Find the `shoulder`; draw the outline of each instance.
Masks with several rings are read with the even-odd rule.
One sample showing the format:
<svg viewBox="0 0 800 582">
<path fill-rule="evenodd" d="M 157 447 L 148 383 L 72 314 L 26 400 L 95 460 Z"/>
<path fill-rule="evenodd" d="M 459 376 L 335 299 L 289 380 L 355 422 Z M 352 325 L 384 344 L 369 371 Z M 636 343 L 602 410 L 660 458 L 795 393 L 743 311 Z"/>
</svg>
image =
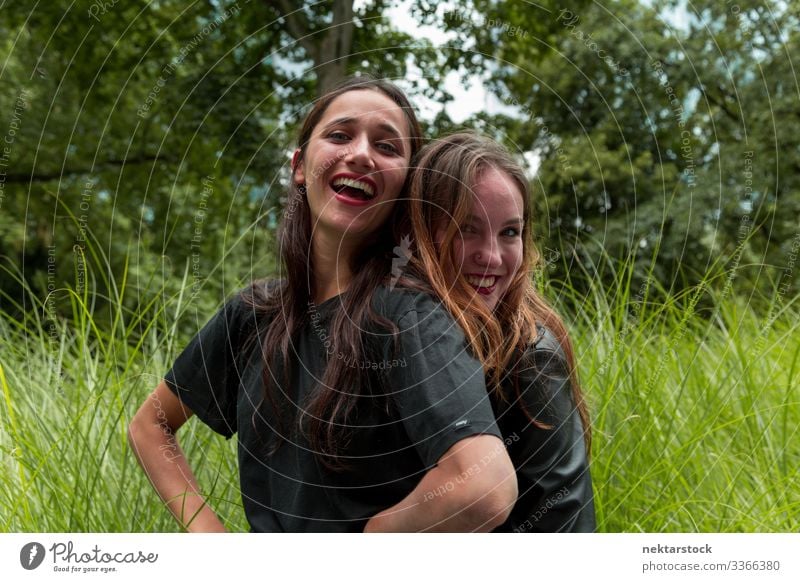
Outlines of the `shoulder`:
<svg viewBox="0 0 800 582">
<path fill-rule="evenodd" d="M 378 314 L 391 320 L 396 323 L 412 320 L 418 323 L 424 321 L 428 324 L 452 321 L 449 313 L 438 298 L 431 293 L 407 287 L 398 287 L 392 288 L 382 285 L 376 289 L 373 299 L 373 307 Z"/>
<path fill-rule="evenodd" d="M 563 357 L 564 355 L 563 349 L 558 339 L 555 334 L 550 328 L 543 325 L 537 324 L 537 336 L 533 343 L 529 348 L 533 350 L 543 351 L 547 351 L 559 354 Z"/>
<path fill-rule="evenodd" d="M 271 278 L 253 280 L 248 286 L 240 290 L 234 297 L 239 299 L 249 304 L 257 304 L 269 299 L 276 297 L 281 291 L 286 283 L 283 279 Z"/>
<path fill-rule="evenodd" d="M 283 281 L 276 279 L 254 281 L 246 287 L 239 290 L 228 298 L 220 311 L 224 318 L 226 324 L 230 329 L 231 335 L 239 335 L 245 337 L 256 328 L 263 325 L 265 315 L 268 311 L 270 305 L 280 291 Z"/>
<path fill-rule="evenodd" d="M 286 282 L 282 279 L 260 279 L 253 281 L 246 287 L 238 291 L 230 300 L 234 308 L 254 314 L 262 314 L 271 310 L 276 300 L 280 299 L 281 294 Z"/>
<path fill-rule="evenodd" d="M 560 422 L 568 416 L 574 406 L 572 395 L 569 364 L 564 349 L 553 331 L 543 326 L 537 326 L 539 334 L 520 359 L 517 368 L 517 374 L 522 397 L 526 404 L 534 410 L 540 411 L 539 419 L 548 422 Z"/>
<path fill-rule="evenodd" d="M 568 362 L 566 354 L 558 338 L 550 328 L 537 324 L 537 335 L 535 339 L 526 349 L 521 359 L 521 370 L 535 369 L 540 372 L 547 370 L 552 373 L 559 372 L 568 376 Z"/>
</svg>

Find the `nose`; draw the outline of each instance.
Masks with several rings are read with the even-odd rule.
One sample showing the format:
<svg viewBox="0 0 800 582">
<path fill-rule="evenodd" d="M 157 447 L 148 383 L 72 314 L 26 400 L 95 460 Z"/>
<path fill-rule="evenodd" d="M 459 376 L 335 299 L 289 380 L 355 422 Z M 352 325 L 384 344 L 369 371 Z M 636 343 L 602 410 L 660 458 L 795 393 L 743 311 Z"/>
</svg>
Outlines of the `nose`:
<svg viewBox="0 0 800 582">
<path fill-rule="evenodd" d="M 473 259 L 476 265 L 487 270 L 498 268 L 502 265 L 502 259 L 499 245 L 492 239 L 482 240 L 480 245 L 475 250 L 473 254 Z"/>
<path fill-rule="evenodd" d="M 355 166 L 361 169 L 372 170 L 375 165 L 371 149 L 371 145 L 367 135 L 361 134 L 351 140 L 348 146 L 347 154 L 344 160 L 349 164 Z"/>
</svg>

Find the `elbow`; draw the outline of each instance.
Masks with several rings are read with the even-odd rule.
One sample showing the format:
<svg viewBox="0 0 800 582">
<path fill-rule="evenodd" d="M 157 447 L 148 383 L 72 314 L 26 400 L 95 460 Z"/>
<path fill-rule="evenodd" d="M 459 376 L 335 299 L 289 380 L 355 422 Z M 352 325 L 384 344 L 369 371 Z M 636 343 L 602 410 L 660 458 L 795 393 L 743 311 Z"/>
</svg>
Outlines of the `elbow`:
<svg viewBox="0 0 800 582">
<path fill-rule="evenodd" d="M 127 436 L 128 444 L 137 456 L 140 457 L 140 451 L 152 445 L 161 441 L 163 431 L 159 425 L 152 419 L 147 418 L 140 411 L 132 418 L 127 427 Z"/>
<path fill-rule="evenodd" d="M 490 532 L 504 523 L 509 517 L 518 497 L 518 484 L 515 470 L 510 460 L 495 469 L 483 482 L 480 490 L 474 492 L 477 497 L 470 506 L 470 520 L 475 526 L 473 531 L 480 532 Z"/>
<path fill-rule="evenodd" d="M 127 427 L 127 440 L 131 449 L 139 456 L 137 452 L 142 445 L 145 438 L 145 431 L 141 421 L 136 415 L 129 423 Z"/>
</svg>

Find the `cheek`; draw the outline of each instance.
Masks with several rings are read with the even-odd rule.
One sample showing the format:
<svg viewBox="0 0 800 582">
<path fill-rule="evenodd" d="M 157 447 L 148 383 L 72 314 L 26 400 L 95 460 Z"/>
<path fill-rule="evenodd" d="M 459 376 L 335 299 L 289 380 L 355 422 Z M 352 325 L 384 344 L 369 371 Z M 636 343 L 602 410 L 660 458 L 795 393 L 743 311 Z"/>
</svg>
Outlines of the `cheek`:
<svg viewBox="0 0 800 582">
<path fill-rule="evenodd" d="M 326 169 L 332 166 L 331 160 L 325 159 L 321 159 L 318 157 L 313 158 L 309 157 L 309 162 L 306 166 L 306 179 L 309 184 L 317 184 L 322 182 Z"/>
<path fill-rule="evenodd" d="M 378 226 L 382 225 L 384 221 L 388 219 L 394 207 L 397 203 L 396 199 L 389 200 L 383 200 L 376 206 L 366 212 L 364 217 L 371 216 L 369 220 Z"/>
<path fill-rule="evenodd" d="M 390 189 L 395 197 L 399 196 L 406 179 L 408 171 L 408 161 L 403 161 L 400 165 L 386 172 L 386 177 L 385 182 L 387 186 L 387 189 Z"/>
<path fill-rule="evenodd" d="M 515 272 L 518 270 L 522 262 L 523 256 L 523 248 L 521 243 L 510 248 L 506 256 L 506 260 L 505 261 L 508 265 L 510 271 Z"/>
<path fill-rule="evenodd" d="M 454 266 L 462 272 L 466 266 L 466 257 L 470 256 L 470 247 L 469 242 L 465 242 L 458 236 L 453 242 L 453 254 Z"/>
</svg>

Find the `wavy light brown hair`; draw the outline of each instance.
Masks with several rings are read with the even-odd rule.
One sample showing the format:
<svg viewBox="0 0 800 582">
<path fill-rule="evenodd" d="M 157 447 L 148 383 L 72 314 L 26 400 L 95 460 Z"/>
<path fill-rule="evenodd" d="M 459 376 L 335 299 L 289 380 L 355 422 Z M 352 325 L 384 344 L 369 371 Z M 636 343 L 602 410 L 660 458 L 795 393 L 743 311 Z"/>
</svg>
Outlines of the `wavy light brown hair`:
<svg viewBox="0 0 800 582">
<path fill-rule="evenodd" d="M 281 426 L 288 419 L 297 420 L 297 426 L 307 437 L 312 449 L 327 468 L 337 470 L 345 467 L 338 455 L 340 445 L 345 442 L 348 423 L 355 409 L 357 397 L 369 387 L 364 372 L 357 367 L 365 358 L 364 330 L 379 328 L 396 331 L 396 326 L 372 310 L 372 296 L 379 285 L 389 281 L 393 243 L 390 229 L 379 229 L 365 238 L 349 260 L 353 277 L 330 324 L 330 352 L 343 357 L 329 357 L 323 378 L 307 402 L 297 403 L 304 413 L 296 416 L 296 410 L 281 409 L 275 402 L 280 395 L 293 395 L 289 373 L 294 344 L 304 326 L 309 324 L 313 313 L 316 285 L 314 258 L 311 254 L 312 222 L 310 208 L 303 188 L 296 185 L 292 178 L 288 195 L 288 207 L 279 229 L 279 239 L 283 279 L 275 285 L 255 283 L 245 295 L 245 301 L 263 316 L 264 327 L 258 331 L 264 363 L 263 380 L 266 400 L 270 402 Z M 365 76 L 348 79 L 318 100 L 307 115 L 298 136 L 299 155 L 295 158 L 294 169 L 304 159 L 308 143 L 316 126 L 334 100 L 350 91 L 376 91 L 386 96 L 401 108 L 408 124 L 408 147 L 412 160 L 422 145 L 422 132 L 414 111 L 402 90 L 390 82 Z M 282 361 L 282 384 L 275 376 L 275 363 Z M 279 438 L 272 448 L 273 452 L 281 445 Z"/>
<path fill-rule="evenodd" d="M 503 379 L 510 376 L 518 399 L 519 384 L 516 368 L 522 364 L 523 356 L 538 337 L 537 324 L 545 326 L 555 334 L 566 356 L 573 397 L 581 418 L 588 452 L 591 444 L 590 420 L 586 403 L 579 384 L 572 343 L 562 319 L 537 291 L 533 277 L 534 270 L 541 260 L 532 236 L 532 207 L 529 183 L 522 168 L 506 149 L 493 140 L 471 132 L 461 132 L 439 139 L 423 148 L 416 159 L 406 199 L 396 208 L 395 237 L 411 236 L 411 256 L 406 272 L 414 278 L 427 282 L 462 328 L 475 356 L 482 362 L 487 378 L 487 388 L 507 403 L 514 395 L 507 393 Z M 454 252 L 454 241 L 476 202 L 472 188 L 487 168 L 495 168 L 513 179 L 523 196 L 523 259 L 506 292 L 493 311 L 481 300 L 462 274 Z M 434 237 L 444 224 L 444 235 L 437 244 Z M 539 426 L 545 426 L 538 422 L 526 411 L 530 420 Z"/>
</svg>

